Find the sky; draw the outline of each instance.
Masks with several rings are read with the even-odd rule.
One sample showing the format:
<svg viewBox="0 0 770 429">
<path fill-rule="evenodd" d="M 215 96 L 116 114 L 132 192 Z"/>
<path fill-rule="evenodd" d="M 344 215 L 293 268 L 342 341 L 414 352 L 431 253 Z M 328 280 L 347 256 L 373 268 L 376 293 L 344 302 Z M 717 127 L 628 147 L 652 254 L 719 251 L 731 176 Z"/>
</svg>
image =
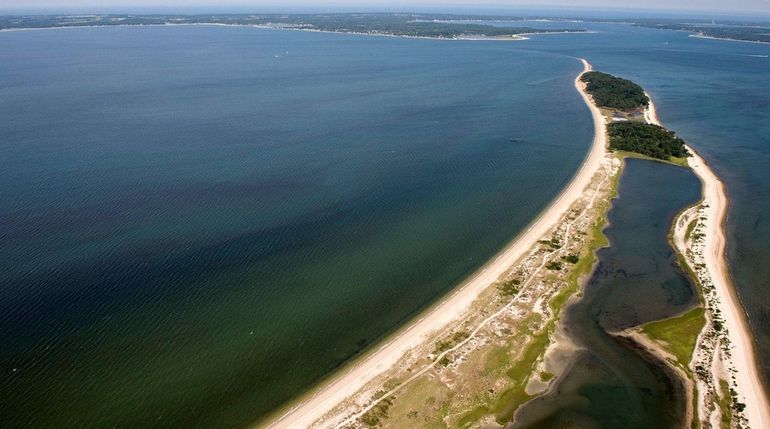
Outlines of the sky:
<svg viewBox="0 0 770 429">
<path fill-rule="evenodd" d="M 564 7 L 569 9 L 582 8 L 607 8 L 620 9 L 624 8 L 662 10 L 697 11 L 719 11 L 729 13 L 745 13 L 758 12 L 763 15 L 770 14 L 770 0 L 646 0 L 642 2 L 636 0 L 484 0 L 475 2 L 471 0 L 399 0 L 392 1 L 376 0 L 250 0 L 44 0 L 0 0 L 0 10 L 16 10 L 33 11 L 38 10 L 61 11 L 73 10 L 86 11 L 148 11 L 161 9 L 169 11 L 177 11 L 181 13 L 198 10 L 217 11 L 241 11 L 250 12 L 286 10 L 286 11 L 309 10 L 318 11 L 323 9 L 336 10 L 402 10 L 451 8 L 473 10 L 518 8 L 525 7 L 532 10 L 540 8 L 558 9 Z"/>
</svg>

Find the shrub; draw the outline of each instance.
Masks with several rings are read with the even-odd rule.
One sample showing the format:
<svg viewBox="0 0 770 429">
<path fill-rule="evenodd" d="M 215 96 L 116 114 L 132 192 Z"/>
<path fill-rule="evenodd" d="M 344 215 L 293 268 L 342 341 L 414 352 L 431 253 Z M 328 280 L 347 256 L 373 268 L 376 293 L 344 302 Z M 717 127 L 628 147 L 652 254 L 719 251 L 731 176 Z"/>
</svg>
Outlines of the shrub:
<svg viewBox="0 0 770 429">
<path fill-rule="evenodd" d="M 498 289 L 502 295 L 510 297 L 511 296 L 515 296 L 519 291 L 518 285 L 522 282 L 518 279 L 512 279 L 503 282 L 498 285 Z"/>
</svg>

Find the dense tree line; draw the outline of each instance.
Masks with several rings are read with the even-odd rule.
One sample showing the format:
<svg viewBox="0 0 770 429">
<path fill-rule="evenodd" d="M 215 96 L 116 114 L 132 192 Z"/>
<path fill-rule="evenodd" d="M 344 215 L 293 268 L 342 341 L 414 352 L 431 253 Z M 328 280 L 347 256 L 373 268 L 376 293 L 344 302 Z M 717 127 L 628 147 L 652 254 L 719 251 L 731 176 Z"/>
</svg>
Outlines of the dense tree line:
<svg viewBox="0 0 770 429">
<path fill-rule="evenodd" d="M 453 38 L 467 36 L 499 37 L 538 32 L 581 32 L 586 30 L 552 29 L 538 29 L 530 27 L 508 26 L 501 27 L 480 23 L 479 19 L 496 19 L 491 17 L 437 14 L 369 13 L 340 13 L 338 14 L 275 14 L 157 15 L 48 15 L 0 16 L 0 29 L 90 26 L 187 24 L 265 25 L 281 28 L 298 28 L 337 32 L 344 32 L 439 38 Z M 498 18 L 512 23 L 510 16 Z"/>
<path fill-rule="evenodd" d="M 692 32 L 700 36 L 711 37 L 734 40 L 752 41 L 757 42 L 770 43 L 770 23 L 762 23 L 754 22 L 750 23 L 740 22 L 732 23 L 728 22 L 715 25 L 710 22 L 701 24 L 695 23 L 664 22 L 650 21 L 652 22 L 642 21 L 634 25 L 652 28 Z"/>
<path fill-rule="evenodd" d="M 581 80 L 587 84 L 586 91 L 593 96 L 594 100 L 599 106 L 622 110 L 629 110 L 641 107 L 646 107 L 649 103 L 649 99 L 642 88 L 632 81 L 620 78 L 601 72 L 592 71 L 586 73 L 582 76 Z"/>
<path fill-rule="evenodd" d="M 633 122 L 620 122 L 607 125 L 610 138 L 610 149 L 636 152 L 658 159 L 668 160 L 672 157 L 685 157 L 690 155 L 684 146 L 685 142 L 671 131 L 657 125 Z"/>
</svg>

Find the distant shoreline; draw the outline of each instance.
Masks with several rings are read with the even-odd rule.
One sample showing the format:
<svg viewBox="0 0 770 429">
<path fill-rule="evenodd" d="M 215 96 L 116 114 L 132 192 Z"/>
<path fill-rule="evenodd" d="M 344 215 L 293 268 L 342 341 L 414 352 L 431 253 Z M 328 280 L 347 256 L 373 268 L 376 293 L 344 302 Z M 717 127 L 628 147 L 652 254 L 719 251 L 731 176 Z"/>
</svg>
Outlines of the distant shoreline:
<svg viewBox="0 0 770 429">
<path fill-rule="evenodd" d="M 770 45 L 770 42 L 748 40 L 729 38 L 709 36 L 700 34 L 690 34 L 689 37 L 701 39 L 712 40 L 717 40 L 735 42 L 751 43 L 755 44 Z"/>
<path fill-rule="evenodd" d="M 174 23 L 152 24 L 125 24 L 103 25 L 71 25 L 40 27 L 25 27 L 0 29 L 0 33 L 5 32 L 18 32 L 25 31 L 91 28 L 136 27 L 211 26 L 266 29 L 271 30 L 299 31 L 332 34 L 345 34 L 362 36 L 385 37 L 449 41 L 515 41 L 530 40 L 525 36 L 539 35 L 596 33 L 592 31 L 574 30 L 514 33 L 507 36 L 495 36 L 475 35 L 471 34 L 453 37 L 415 36 L 391 33 L 322 30 L 311 28 L 253 24 L 202 23 Z"/>
</svg>

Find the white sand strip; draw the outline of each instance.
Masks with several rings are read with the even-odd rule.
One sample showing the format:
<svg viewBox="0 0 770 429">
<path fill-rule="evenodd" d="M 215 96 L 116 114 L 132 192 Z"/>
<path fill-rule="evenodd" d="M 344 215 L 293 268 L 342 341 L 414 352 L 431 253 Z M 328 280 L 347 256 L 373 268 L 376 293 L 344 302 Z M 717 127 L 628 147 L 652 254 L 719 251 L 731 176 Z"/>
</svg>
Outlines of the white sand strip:
<svg viewBox="0 0 770 429">
<path fill-rule="evenodd" d="M 748 428 L 770 428 L 770 405 L 758 367 L 754 351 L 753 338 L 748 324 L 747 317 L 731 281 L 726 256 L 726 241 L 724 229 L 727 213 L 728 201 L 723 184 L 707 164 L 692 147 L 686 146 L 693 155 L 688 161 L 695 174 L 700 178 L 702 185 L 705 224 L 704 260 L 718 297 L 719 304 L 731 343 L 731 353 L 730 360 L 737 371 L 735 375 L 739 400 L 747 404 L 744 413 L 748 421 Z M 652 100 L 646 114 L 648 122 L 661 125 Z"/>
<path fill-rule="evenodd" d="M 344 400 L 357 392 L 373 379 L 396 364 L 406 352 L 421 344 L 430 334 L 439 330 L 462 315 L 482 292 L 493 284 L 521 257 L 530 251 L 545 234 L 552 229 L 580 196 L 600 167 L 606 151 L 606 136 L 605 123 L 600 111 L 583 91 L 583 85 L 580 81 L 581 74 L 575 80 L 575 87 L 582 96 L 592 115 L 595 131 L 593 143 L 581 167 L 568 185 L 550 205 L 536 219 L 531 225 L 493 259 L 454 290 L 451 294 L 428 310 L 419 318 L 395 334 L 379 348 L 363 356 L 324 384 L 305 396 L 287 412 L 268 423 L 266 427 L 294 429 L 308 427 Z M 591 66 L 586 60 L 582 60 L 585 71 L 591 71 Z"/>
</svg>

